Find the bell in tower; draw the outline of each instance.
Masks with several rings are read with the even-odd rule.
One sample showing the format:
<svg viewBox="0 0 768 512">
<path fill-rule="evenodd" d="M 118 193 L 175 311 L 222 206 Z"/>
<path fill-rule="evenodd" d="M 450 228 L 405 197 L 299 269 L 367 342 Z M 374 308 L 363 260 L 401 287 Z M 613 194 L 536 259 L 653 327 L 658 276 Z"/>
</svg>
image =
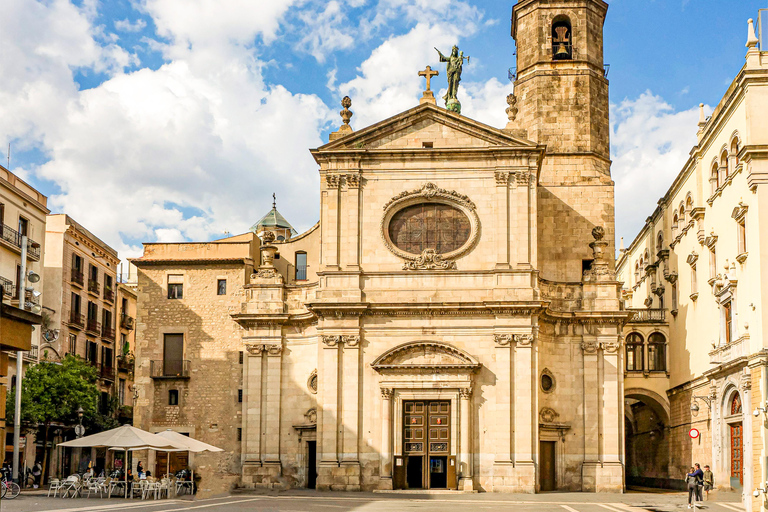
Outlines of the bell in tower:
<svg viewBox="0 0 768 512">
<path fill-rule="evenodd" d="M 573 47 L 571 37 L 571 25 L 567 18 L 563 17 L 559 19 L 556 18 L 552 25 L 552 48 L 553 60 L 571 60 Z"/>
</svg>

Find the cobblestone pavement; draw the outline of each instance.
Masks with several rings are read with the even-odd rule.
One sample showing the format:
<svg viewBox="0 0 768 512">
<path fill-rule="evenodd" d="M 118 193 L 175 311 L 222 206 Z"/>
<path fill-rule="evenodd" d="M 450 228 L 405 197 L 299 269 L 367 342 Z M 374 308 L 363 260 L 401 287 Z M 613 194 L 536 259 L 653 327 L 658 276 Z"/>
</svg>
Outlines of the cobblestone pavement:
<svg viewBox="0 0 768 512">
<path fill-rule="evenodd" d="M 96 497 L 79 499 L 48 498 L 38 495 L 23 495 L 14 500 L 3 500 L 0 506 L 1 512 L 175 512 L 188 511 L 211 512 L 243 512 L 248 511 L 271 512 L 456 512 L 464 511 L 567 512 L 672 512 L 688 510 L 683 493 L 629 493 L 621 495 L 578 493 L 566 493 L 529 495 L 479 494 L 419 494 L 323 493 L 291 491 L 259 494 L 242 494 L 218 498 L 193 500 L 189 499 L 153 500 L 146 501 L 100 498 Z M 743 512 L 739 494 L 713 494 L 711 501 L 703 503 L 700 509 L 715 512 Z"/>
</svg>

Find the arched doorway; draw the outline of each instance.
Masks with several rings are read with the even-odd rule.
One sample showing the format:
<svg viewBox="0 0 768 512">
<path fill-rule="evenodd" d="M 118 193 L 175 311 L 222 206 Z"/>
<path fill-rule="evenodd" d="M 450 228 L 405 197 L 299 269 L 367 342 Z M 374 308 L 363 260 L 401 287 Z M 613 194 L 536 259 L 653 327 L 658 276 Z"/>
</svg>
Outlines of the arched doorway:
<svg viewBox="0 0 768 512">
<path fill-rule="evenodd" d="M 731 387 L 723 395 L 722 413 L 723 421 L 723 440 L 722 444 L 723 462 L 727 473 L 730 477 L 730 487 L 735 490 L 741 490 L 744 483 L 744 464 L 746 460 L 744 453 L 744 421 L 741 395 L 735 387 Z"/>
<path fill-rule="evenodd" d="M 665 399 L 653 391 L 640 389 L 627 389 L 625 393 L 625 424 L 626 486 L 665 488 L 674 487 L 668 472 L 669 437 L 667 428 L 669 424 L 669 407 Z"/>
</svg>

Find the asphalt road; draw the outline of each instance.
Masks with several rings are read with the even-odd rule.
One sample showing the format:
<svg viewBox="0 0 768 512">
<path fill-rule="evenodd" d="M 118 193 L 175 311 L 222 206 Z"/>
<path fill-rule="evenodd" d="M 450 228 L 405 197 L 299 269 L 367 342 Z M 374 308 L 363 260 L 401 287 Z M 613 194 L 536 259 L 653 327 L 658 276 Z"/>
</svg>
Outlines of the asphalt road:
<svg viewBox="0 0 768 512">
<path fill-rule="evenodd" d="M 670 512 L 688 510 L 684 494 L 649 494 L 633 493 L 617 495 L 578 493 L 526 495 L 477 494 L 442 495 L 346 493 L 339 494 L 304 492 L 298 491 L 257 495 L 241 495 L 199 500 L 180 499 L 144 501 L 100 498 L 68 499 L 23 495 L 14 500 L 3 500 L 0 504 L 0 512 L 165 512 L 188 511 L 211 512 L 241 512 L 248 511 L 271 512 L 446 512 L 472 511 L 559 512 Z M 739 496 L 729 494 L 705 503 L 701 509 L 713 512 L 743 512 L 745 508 L 738 502 Z"/>
</svg>

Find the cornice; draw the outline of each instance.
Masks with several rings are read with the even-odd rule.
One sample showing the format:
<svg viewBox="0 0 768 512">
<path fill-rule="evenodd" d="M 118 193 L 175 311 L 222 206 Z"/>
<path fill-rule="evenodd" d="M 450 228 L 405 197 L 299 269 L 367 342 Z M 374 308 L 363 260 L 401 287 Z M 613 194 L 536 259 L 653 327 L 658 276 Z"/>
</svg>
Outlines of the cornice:
<svg viewBox="0 0 768 512">
<path fill-rule="evenodd" d="M 140 268 L 142 267 L 155 266 L 192 265 L 228 264 L 236 263 L 246 265 L 253 265 L 253 260 L 250 258 L 221 258 L 199 259 L 177 259 L 173 258 L 165 259 L 155 259 L 129 258 L 129 262 Z"/>
</svg>

